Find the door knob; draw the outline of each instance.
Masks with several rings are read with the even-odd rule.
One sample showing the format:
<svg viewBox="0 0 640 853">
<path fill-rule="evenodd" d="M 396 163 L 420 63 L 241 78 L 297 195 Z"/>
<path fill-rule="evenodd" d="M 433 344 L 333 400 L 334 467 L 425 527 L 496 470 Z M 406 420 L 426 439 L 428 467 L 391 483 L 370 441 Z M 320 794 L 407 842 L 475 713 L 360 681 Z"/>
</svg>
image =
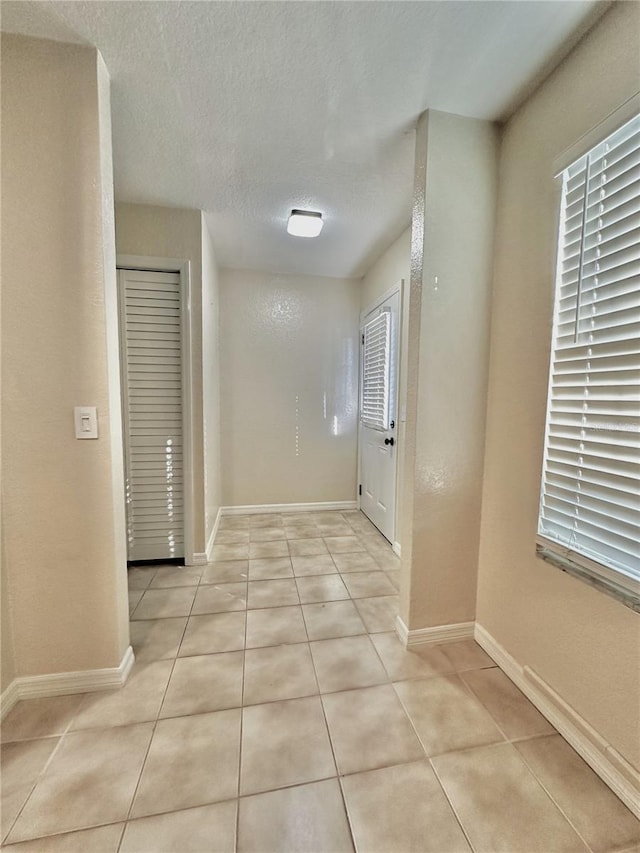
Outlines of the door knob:
<svg viewBox="0 0 640 853">
<path fill-rule="evenodd" d="M 395 442 L 393 437 L 389 438 L 385 438 L 384 443 L 384 444 L 389 446 L 393 446 Z"/>
</svg>

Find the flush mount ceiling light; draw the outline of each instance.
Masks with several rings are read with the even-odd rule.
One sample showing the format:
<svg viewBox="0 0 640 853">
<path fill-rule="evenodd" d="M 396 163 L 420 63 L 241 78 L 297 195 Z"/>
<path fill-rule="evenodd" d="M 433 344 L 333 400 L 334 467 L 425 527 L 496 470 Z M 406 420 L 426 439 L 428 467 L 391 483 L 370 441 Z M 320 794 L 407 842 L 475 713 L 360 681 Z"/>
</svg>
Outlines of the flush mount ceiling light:
<svg viewBox="0 0 640 853">
<path fill-rule="evenodd" d="M 293 236 L 306 237 L 315 237 L 319 235 L 323 226 L 322 214 L 320 212 L 306 211 L 293 209 L 288 220 L 287 227 L 287 232 Z"/>
</svg>

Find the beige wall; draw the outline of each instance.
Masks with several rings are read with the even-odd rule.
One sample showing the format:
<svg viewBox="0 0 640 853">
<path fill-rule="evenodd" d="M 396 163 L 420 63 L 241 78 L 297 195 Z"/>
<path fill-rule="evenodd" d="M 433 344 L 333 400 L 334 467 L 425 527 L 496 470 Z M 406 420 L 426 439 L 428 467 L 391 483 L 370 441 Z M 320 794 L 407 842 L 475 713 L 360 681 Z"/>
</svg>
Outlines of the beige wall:
<svg viewBox="0 0 640 853">
<path fill-rule="evenodd" d="M 202 342 L 203 363 L 202 372 L 203 406 L 205 515 L 205 535 L 207 544 L 212 534 L 221 502 L 220 439 L 220 370 L 219 337 L 219 274 L 216 261 L 213 241 L 203 214 L 201 218 L 202 236 Z"/>
<path fill-rule="evenodd" d="M 399 282 L 403 281 L 403 289 L 400 346 L 400 355 L 397 439 L 396 517 L 395 534 L 396 543 L 401 545 L 402 535 L 402 527 L 400 521 L 402 517 L 402 506 L 405 440 L 405 423 L 402 414 L 406 407 L 409 300 L 410 261 L 411 257 L 411 229 L 409 226 L 388 248 L 366 273 L 362 280 L 361 295 L 361 312 L 371 308 L 382 295 Z"/>
<path fill-rule="evenodd" d="M 1 557 L 2 562 L 0 568 L 0 627 L 1 631 L 0 642 L 0 692 L 5 690 L 15 676 L 12 633 L 11 628 L 11 614 L 8 593 L 8 583 L 6 567 L 6 561 L 2 552 Z M 4 551 L 3 536 L 0 542 L 0 551 Z"/>
<path fill-rule="evenodd" d="M 118 255 L 139 255 L 151 257 L 163 257 L 190 261 L 191 293 L 191 351 L 193 424 L 192 433 L 193 484 L 194 492 L 192 530 L 195 553 L 205 552 L 205 506 L 203 420 L 202 347 L 202 213 L 198 210 L 123 203 L 118 202 L 115 207 L 116 225 L 116 247 Z"/>
<path fill-rule="evenodd" d="M 361 311 L 376 303 L 377 299 L 402 279 L 409 283 L 410 268 L 411 230 L 410 225 L 382 254 L 378 259 L 369 269 L 362 279 L 361 298 Z"/>
<path fill-rule="evenodd" d="M 400 613 L 410 630 L 474 620 L 481 505 L 492 261 L 497 170 L 497 131 L 491 123 L 430 110 L 419 122 L 416 137 L 416 204 L 412 229 L 412 261 L 408 343 L 407 440 L 405 450 L 405 522 L 403 532 L 403 572 Z"/>
<path fill-rule="evenodd" d="M 119 463 L 117 441 L 111 431 L 108 323 L 115 323 L 112 273 L 104 265 L 113 254 L 113 209 L 110 203 L 110 136 L 106 125 L 108 88 L 103 65 L 94 49 L 14 36 L 2 36 L 2 274 L 3 544 L 16 676 L 24 676 L 118 666 L 128 643 L 124 543 L 115 537 L 123 528 L 124 499 L 113 474 Z M 97 405 L 101 437 L 95 442 L 74 439 L 73 406 Z"/>
<path fill-rule="evenodd" d="M 553 177 L 553 160 L 639 89 L 640 4 L 616 4 L 506 126 L 501 149 L 484 490 L 479 570 L 478 621 L 520 664 L 530 666 L 632 764 L 640 768 L 640 619 L 629 608 L 535 557 L 535 538 L 542 457 L 551 329 L 557 218 L 556 186 Z"/>
<path fill-rule="evenodd" d="M 221 272 L 220 326 L 221 334 L 221 431 L 223 504 L 239 505 L 356 500 L 356 441 L 358 372 L 358 329 L 361 281 L 225 270 Z"/>
<path fill-rule="evenodd" d="M 2 509 L 2 498 L 0 493 L 0 692 L 4 691 L 14 678 L 15 674 L 13 651 L 13 643 L 11 625 L 11 613 L 8 592 L 7 566 L 4 551 L 4 535 Z M 1 431 L 2 427 L 1 404 L 0 399 L 0 485 L 2 481 L 2 472 Z M 1 365 L 2 353 L 0 349 L 0 363 Z"/>
</svg>

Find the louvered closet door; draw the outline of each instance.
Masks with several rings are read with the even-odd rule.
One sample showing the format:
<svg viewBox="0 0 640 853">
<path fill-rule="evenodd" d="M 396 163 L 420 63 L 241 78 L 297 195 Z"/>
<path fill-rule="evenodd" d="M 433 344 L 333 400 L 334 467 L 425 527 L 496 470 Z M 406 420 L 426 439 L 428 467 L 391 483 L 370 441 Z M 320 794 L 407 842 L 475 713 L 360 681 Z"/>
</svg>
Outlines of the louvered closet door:
<svg viewBox="0 0 640 853">
<path fill-rule="evenodd" d="M 184 557 L 183 423 L 182 400 L 181 299 L 180 274 L 131 270 L 119 270 L 119 281 L 122 379 L 125 440 L 125 481 L 129 561 Z"/>
</svg>

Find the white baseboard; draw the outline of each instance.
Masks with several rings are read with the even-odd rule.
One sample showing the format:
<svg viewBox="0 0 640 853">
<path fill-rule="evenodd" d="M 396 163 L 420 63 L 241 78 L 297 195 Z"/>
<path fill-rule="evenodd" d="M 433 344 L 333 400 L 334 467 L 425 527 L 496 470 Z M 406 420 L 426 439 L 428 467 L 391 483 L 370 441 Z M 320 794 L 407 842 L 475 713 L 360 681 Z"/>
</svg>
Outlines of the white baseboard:
<svg viewBox="0 0 640 853">
<path fill-rule="evenodd" d="M 206 552 L 207 562 L 210 562 L 212 559 L 213 548 L 216 535 L 218 531 L 221 517 L 222 517 L 222 508 L 219 508 L 216 517 L 213 527 L 206 546 Z"/>
<path fill-rule="evenodd" d="M 0 720 L 4 719 L 5 717 L 12 709 L 19 700 L 19 690 L 17 682 L 15 678 L 5 689 L 0 696 Z"/>
<path fill-rule="evenodd" d="M 396 542 L 392 544 L 392 551 L 399 557 L 401 557 L 401 547 L 400 543 Z"/>
<path fill-rule="evenodd" d="M 129 645 L 117 667 L 15 678 L 2 694 L 0 698 L 0 719 L 4 718 L 19 700 L 48 697 L 98 691 L 118 688 L 125 684 L 134 662 L 133 648 Z"/>
<path fill-rule="evenodd" d="M 194 552 L 193 557 L 193 561 L 189 565 L 205 565 L 208 563 L 207 552 Z"/>
<path fill-rule="evenodd" d="M 586 762 L 638 818 L 640 818 L 640 774 L 582 717 L 567 703 L 530 667 L 520 665 L 480 624 L 476 623 L 474 636 L 478 643 Z"/>
<path fill-rule="evenodd" d="M 396 622 L 396 631 L 401 641 L 406 648 L 427 644 L 435 644 L 473 638 L 475 622 L 456 623 L 420 629 L 409 630 L 401 617 L 397 615 Z"/>
<path fill-rule="evenodd" d="M 281 504 L 248 505 L 240 506 L 230 506 L 222 507 L 220 511 L 223 516 L 227 516 L 251 514 L 283 513 L 331 511 L 341 511 L 354 510 L 358 508 L 356 501 L 343 501 L 341 502 L 317 502 Z"/>
</svg>

